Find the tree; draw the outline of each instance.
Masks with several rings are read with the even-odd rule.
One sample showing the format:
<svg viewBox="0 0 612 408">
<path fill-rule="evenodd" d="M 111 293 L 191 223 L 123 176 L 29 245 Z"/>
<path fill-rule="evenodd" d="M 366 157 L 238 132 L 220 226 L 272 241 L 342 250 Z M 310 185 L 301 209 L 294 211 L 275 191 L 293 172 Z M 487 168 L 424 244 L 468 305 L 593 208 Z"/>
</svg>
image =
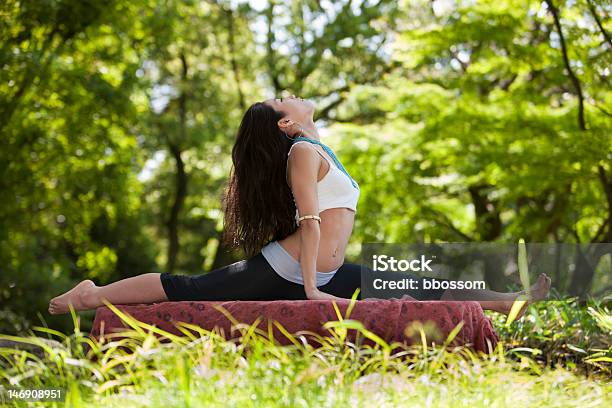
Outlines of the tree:
<svg viewBox="0 0 612 408">
<path fill-rule="evenodd" d="M 428 241 L 516 241 L 520 236 L 531 242 L 600 242 L 610 232 L 607 194 L 612 148 L 609 116 L 603 108 L 610 99 L 607 70 L 610 60 L 609 46 L 585 2 L 563 9 L 532 2 L 526 7 L 513 1 L 495 2 L 461 2 L 444 10 L 434 2 L 420 2 L 421 7 L 404 7 L 394 57 L 402 61 L 402 67 L 381 87 L 364 86 L 357 90 L 338 111 L 339 121 L 351 121 L 335 129 L 342 132 L 342 146 L 354 161 L 354 170 L 368 182 L 375 182 L 375 188 L 365 190 L 358 233 L 362 240 L 401 242 Z M 363 112 L 372 112 L 367 118 L 373 125 L 353 125 Z M 375 155 L 370 159 L 361 158 L 366 153 Z M 383 217 L 388 223 L 375 222 Z"/>
</svg>

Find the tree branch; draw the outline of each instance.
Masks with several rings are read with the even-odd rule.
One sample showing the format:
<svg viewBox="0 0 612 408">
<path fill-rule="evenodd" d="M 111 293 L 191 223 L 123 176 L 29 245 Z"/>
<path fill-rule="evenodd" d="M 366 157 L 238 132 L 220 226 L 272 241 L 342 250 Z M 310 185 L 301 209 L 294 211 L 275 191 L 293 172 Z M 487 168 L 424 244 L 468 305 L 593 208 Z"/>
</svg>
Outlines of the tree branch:
<svg viewBox="0 0 612 408">
<path fill-rule="evenodd" d="M 429 207 L 424 207 L 424 210 L 431 213 L 436 218 L 435 221 L 436 221 L 444 226 L 460 237 L 466 241 L 471 242 L 475 241 L 475 239 L 467 234 L 458 229 L 447 216 L 439 211 Z"/>
<path fill-rule="evenodd" d="M 545 0 L 549 10 L 552 14 L 557 31 L 560 40 L 562 55 L 566 70 L 573 84 L 576 93 L 578 97 L 578 122 L 580 130 L 586 130 L 586 123 L 584 115 L 584 99 L 580 82 L 571 67 L 568 55 L 565 39 L 561 25 L 559 16 L 556 8 L 551 0 Z"/>
<path fill-rule="evenodd" d="M 392 71 L 396 66 L 396 64 L 391 63 L 384 66 L 381 72 L 375 73 L 370 77 L 363 78 L 358 81 L 353 81 L 352 84 L 347 84 L 328 93 L 328 95 L 339 94 L 339 97 L 324 107 L 318 112 L 316 120 L 323 119 L 329 119 L 329 112 L 334 108 L 344 101 L 345 97 L 343 93 L 350 91 L 351 87 L 355 85 L 359 85 L 369 83 L 374 83 L 378 79 L 382 78 L 386 74 Z M 378 52 L 386 40 L 386 36 L 385 40 L 380 43 L 377 48 L 375 54 Z"/>
<path fill-rule="evenodd" d="M 597 11 L 594 5 L 591 0 L 587 0 L 587 3 L 592 16 L 594 19 L 597 25 L 605 40 L 612 49 L 612 39 L 603 26 L 597 14 Z"/>
</svg>

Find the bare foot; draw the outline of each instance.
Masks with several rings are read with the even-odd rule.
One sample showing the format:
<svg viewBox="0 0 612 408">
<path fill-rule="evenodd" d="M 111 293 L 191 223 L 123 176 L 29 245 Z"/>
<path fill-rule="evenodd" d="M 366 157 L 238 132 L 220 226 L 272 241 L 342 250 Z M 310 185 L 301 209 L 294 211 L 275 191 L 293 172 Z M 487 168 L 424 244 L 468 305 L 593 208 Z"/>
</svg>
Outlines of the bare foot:
<svg viewBox="0 0 612 408">
<path fill-rule="evenodd" d="M 541 300 L 547 297 L 551 286 L 551 280 L 546 274 L 542 273 L 538 277 L 536 281 L 530 288 L 529 293 L 522 291 L 517 293 L 517 298 L 522 297 L 529 295 L 528 299 L 524 299 L 525 302 L 518 314 L 516 319 L 520 319 L 525 313 L 529 305 L 533 303 Z M 514 302 L 506 302 L 506 309 L 505 314 L 508 315 L 511 309 Z"/>
<path fill-rule="evenodd" d="M 89 308 L 83 301 L 83 294 L 87 292 L 90 289 L 96 287 L 93 281 L 89 280 L 84 280 L 78 284 L 72 289 L 65 293 L 52 299 L 49 303 L 48 311 L 52 314 L 62 314 L 70 312 L 70 306 L 71 304 L 75 311 L 84 310 Z"/>
<path fill-rule="evenodd" d="M 539 276 L 535 284 L 531 286 L 529 296 L 530 294 L 530 303 L 536 302 L 543 299 L 547 297 L 551 286 L 551 278 L 543 273 L 539 275 Z"/>
</svg>

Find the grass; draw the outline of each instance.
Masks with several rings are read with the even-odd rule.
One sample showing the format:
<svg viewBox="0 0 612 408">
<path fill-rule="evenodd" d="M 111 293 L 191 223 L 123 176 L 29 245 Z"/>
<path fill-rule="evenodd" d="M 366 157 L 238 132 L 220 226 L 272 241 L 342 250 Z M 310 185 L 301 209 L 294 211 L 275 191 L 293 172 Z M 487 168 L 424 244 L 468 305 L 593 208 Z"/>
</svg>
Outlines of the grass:
<svg viewBox="0 0 612 408">
<path fill-rule="evenodd" d="M 612 314 L 606 305 L 610 300 L 609 298 L 601 301 L 580 302 L 576 299 L 540 302 L 521 320 L 515 322 L 509 327 L 504 324 L 504 316 L 491 314 L 498 333 L 504 340 L 507 347 L 517 350 L 517 353 L 528 354 L 546 366 L 561 366 L 587 373 L 612 375 Z"/>
<path fill-rule="evenodd" d="M 354 321 L 342 318 L 327 325 L 334 335 L 316 339 L 321 345 L 315 348 L 304 341 L 304 337 L 293 337 L 294 345 L 280 347 L 267 333 L 250 326 L 240 325 L 241 341 L 226 341 L 216 333 L 187 325 L 182 326 L 185 336 L 178 337 L 123 316 L 133 329 L 121 338 L 106 338 L 95 342 L 80 332 L 76 316 L 74 333 L 67 335 L 45 328 L 38 328 L 36 333 L 22 337 L 0 336 L 0 339 L 15 341 L 20 347 L 0 348 L 0 381 L 3 387 L 55 387 L 67 390 L 66 403 L 46 403 L 45 406 L 161 407 L 190 406 L 285 406 L 289 407 L 312 406 L 449 406 L 491 407 L 518 406 L 612 406 L 612 385 L 610 381 L 610 311 L 601 304 L 591 303 L 578 308 L 576 301 L 542 302 L 524 318 L 507 326 L 503 318 L 495 317 L 495 324 L 503 340 L 492 355 L 478 354 L 466 347 L 450 347 L 454 332 L 444 345 L 433 347 L 426 342 L 413 346 L 386 343 Z M 347 341 L 347 330 L 357 330 L 359 339 L 370 339 L 369 343 Z M 7 406 L 19 406 L 17 401 L 4 401 Z"/>
</svg>

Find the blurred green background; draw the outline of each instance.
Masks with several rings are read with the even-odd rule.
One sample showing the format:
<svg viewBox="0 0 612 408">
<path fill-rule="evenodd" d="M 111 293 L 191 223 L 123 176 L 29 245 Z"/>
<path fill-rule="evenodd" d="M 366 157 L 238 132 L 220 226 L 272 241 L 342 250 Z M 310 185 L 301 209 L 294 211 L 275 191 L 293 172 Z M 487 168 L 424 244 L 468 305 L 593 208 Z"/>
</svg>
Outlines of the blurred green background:
<svg viewBox="0 0 612 408">
<path fill-rule="evenodd" d="M 287 92 L 315 101 L 323 140 L 333 148 L 363 190 L 348 258 L 356 258 L 361 242 L 516 241 L 522 236 L 528 242 L 612 243 L 612 170 L 611 3 L 602 0 L 354 1 L 3 0 L 0 11 L 0 331 L 23 331 L 43 318 L 56 327 L 70 327 L 70 317 L 51 318 L 45 313 L 48 299 L 86 277 L 100 284 L 150 271 L 198 274 L 243 258 L 218 244 L 223 230 L 220 197 L 230 169 L 230 150 L 242 113 L 253 102 Z"/>
</svg>

